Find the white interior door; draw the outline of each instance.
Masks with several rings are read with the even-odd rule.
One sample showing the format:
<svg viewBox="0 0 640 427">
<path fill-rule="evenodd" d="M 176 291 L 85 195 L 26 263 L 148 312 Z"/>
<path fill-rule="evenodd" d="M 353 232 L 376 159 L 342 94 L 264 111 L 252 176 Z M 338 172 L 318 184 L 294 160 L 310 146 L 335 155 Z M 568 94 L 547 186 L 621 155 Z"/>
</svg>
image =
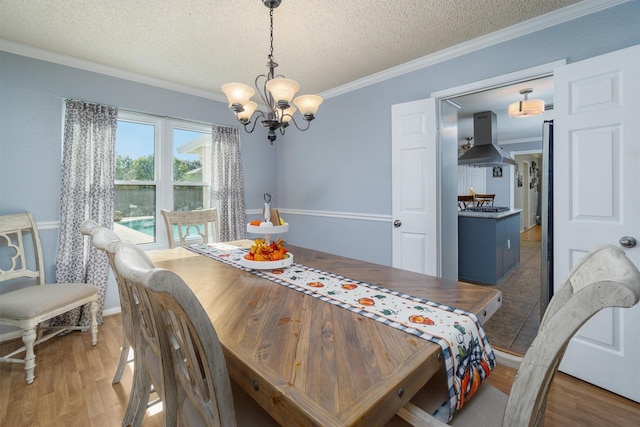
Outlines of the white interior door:
<svg viewBox="0 0 640 427">
<path fill-rule="evenodd" d="M 393 266 L 404 269 L 436 276 L 438 263 L 437 238 L 437 152 L 436 148 L 437 132 L 435 121 L 435 99 L 427 99 L 392 106 L 392 203 L 393 233 L 392 237 L 393 247 Z"/>
<path fill-rule="evenodd" d="M 486 169 L 472 166 L 470 165 L 458 165 L 458 195 L 467 195 L 471 186 L 475 193 L 486 194 Z"/>
<path fill-rule="evenodd" d="M 600 244 L 618 245 L 621 236 L 631 236 L 640 241 L 640 123 L 638 113 L 640 109 L 640 45 L 561 67 L 554 74 L 555 96 L 554 205 L 554 281 L 556 288 L 572 268 L 586 252 Z M 634 400 L 640 402 L 640 341 L 637 330 L 640 320 L 640 304 L 630 309 L 609 309 L 601 312 L 585 324 L 570 344 L 560 367 L 562 371 Z M 640 246 L 625 249 L 626 255 L 640 267 Z"/>
</svg>

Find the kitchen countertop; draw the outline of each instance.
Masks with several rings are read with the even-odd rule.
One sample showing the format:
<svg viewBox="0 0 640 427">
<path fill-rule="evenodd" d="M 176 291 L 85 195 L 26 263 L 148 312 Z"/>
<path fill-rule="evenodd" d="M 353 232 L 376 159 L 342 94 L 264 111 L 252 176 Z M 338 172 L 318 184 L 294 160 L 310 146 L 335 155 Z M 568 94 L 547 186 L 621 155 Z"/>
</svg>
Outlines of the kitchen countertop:
<svg viewBox="0 0 640 427">
<path fill-rule="evenodd" d="M 486 212 L 464 211 L 458 211 L 458 216 L 468 217 L 483 218 L 494 219 L 498 219 L 506 217 L 520 213 L 523 209 L 512 209 L 508 211 L 496 212 Z"/>
</svg>

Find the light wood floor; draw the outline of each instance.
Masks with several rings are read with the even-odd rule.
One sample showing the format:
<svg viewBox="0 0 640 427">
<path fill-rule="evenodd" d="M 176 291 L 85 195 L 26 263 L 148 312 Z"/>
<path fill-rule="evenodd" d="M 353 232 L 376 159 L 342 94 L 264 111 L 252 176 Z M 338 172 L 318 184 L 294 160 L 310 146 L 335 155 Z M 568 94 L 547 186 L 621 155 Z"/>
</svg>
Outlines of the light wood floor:
<svg viewBox="0 0 640 427">
<path fill-rule="evenodd" d="M 120 426 L 127 402 L 132 376 L 131 370 L 126 370 L 121 383 L 112 386 L 111 381 L 119 357 L 121 338 L 121 319 L 119 315 L 107 316 L 99 331 L 99 344 L 91 347 L 89 332 L 77 332 L 43 343 L 37 350 L 36 380 L 29 386 L 24 380 L 23 364 L 0 364 L 0 427 L 42 427 L 46 426 L 85 427 L 89 426 L 108 427 Z M 547 407 L 545 422 L 546 427 L 597 426 L 638 426 L 640 422 L 640 404 L 628 400 L 563 374 L 558 373 L 553 381 Z M 500 367 L 491 374 L 488 381 L 508 393 L 514 377 L 514 370 Z M 161 412 L 151 416 L 149 410 L 143 426 L 155 427 L 161 425 Z M 20 345 L 19 341 L 0 344 L 0 351 L 4 354 Z"/>
<path fill-rule="evenodd" d="M 522 241 L 533 241 L 540 242 L 541 240 L 542 232 L 542 228 L 540 225 L 536 225 L 523 232 L 520 235 L 521 242 Z"/>
<path fill-rule="evenodd" d="M 24 365 L 0 363 L 0 427 L 42 427 L 46 426 L 111 427 L 120 426 L 127 406 L 133 371 L 126 369 L 120 384 L 111 384 L 120 353 L 122 332 L 120 315 L 106 316 L 103 324 L 99 326 L 98 345 L 92 347 L 89 332 L 75 332 L 43 343 L 36 349 L 36 379 L 30 386 L 24 381 Z M 145 418 L 144 426 L 157 427 L 162 426 L 162 414 Z M 21 345 L 19 341 L 0 344 L 0 353 L 5 354 Z"/>
</svg>

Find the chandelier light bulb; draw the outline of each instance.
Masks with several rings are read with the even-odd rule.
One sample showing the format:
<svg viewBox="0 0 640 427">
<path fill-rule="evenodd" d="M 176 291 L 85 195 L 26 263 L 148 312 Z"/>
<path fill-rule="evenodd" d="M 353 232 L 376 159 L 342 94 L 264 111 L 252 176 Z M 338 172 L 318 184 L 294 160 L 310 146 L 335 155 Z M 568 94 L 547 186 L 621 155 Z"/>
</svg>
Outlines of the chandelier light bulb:
<svg viewBox="0 0 640 427">
<path fill-rule="evenodd" d="M 250 121 L 251 117 L 256 109 L 257 109 L 258 104 L 256 102 L 252 101 L 248 101 L 243 107 L 243 111 L 237 113 L 237 118 L 240 122 L 244 123 L 248 123 Z"/>
<path fill-rule="evenodd" d="M 300 85 L 295 80 L 279 77 L 267 81 L 266 87 L 278 105 L 278 109 L 283 107 L 280 107 L 286 105 L 285 110 L 291 102 L 296 93 L 300 89 Z"/>
<path fill-rule="evenodd" d="M 300 111 L 300 112 L 305 118 L 309 116 L 314 117 L 319 107 L 323 100 L 320 96 L 316 95 L 302 95 L 295 98 L 294 102 Z"/>
<path fill-rule="evenodd" d="M 251 97 L 255 94 L 255 90 L 249 86 L 245 84 L 241 83 L 229 83 L 222 85 L 221 89 L 227 97 L 229 103 L 232 107 L 232 110 L 236 106 L 243 106 L 248 103 Z"/>
<path fill-rule="evenodd" d="M 297 110 L 297 108 L 292 106 L 282 111 L 282 115 L 281 118 L 283 123 L 287 123 L 288 124 L 291 119 L 293 115 Z"/>
</svg>

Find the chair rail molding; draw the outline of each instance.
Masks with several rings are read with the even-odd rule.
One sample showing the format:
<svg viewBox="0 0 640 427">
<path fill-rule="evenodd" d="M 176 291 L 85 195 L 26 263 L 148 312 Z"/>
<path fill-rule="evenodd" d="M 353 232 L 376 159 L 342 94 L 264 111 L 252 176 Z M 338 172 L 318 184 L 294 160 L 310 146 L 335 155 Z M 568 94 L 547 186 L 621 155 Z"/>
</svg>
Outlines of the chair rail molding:
<svg viewBox="0 0 640 427">
<path fill-rule="evenodd" d="M 332 218 L 358 220 L 364 221 L 387 222 L 392 222 L 392 215 L 371 214 L 365 213 L 343 212 L 333 211 L 308 210 L 296 209 L 278 208 L 279 213 L 283 214 L 287 214 L 307 216 L 312 216 Z M 247 215 L 262 215 L 262 210 L 260 209 L 247 209 Z"/>
</svg>

